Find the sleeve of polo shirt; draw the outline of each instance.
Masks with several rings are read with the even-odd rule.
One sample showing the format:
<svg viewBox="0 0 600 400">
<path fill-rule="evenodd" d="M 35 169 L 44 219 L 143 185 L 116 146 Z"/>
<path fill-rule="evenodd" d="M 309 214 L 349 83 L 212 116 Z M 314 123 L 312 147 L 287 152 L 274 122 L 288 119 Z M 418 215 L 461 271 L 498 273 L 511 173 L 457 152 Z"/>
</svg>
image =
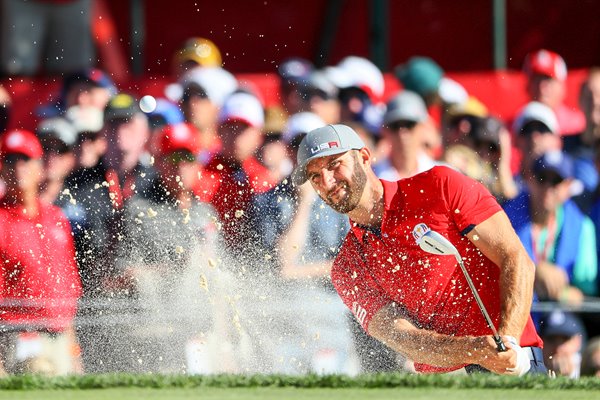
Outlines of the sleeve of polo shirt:
<svg viewBox="0 0 600 400">
<path fill-rule="evenodd" d="M 478 224 L 488 219 L 502 209 L 494 197 L 481 183 L 454 170 L 446 167 L 436 168 L 436 173 L 441 182 L 443 195 L 447 204 L 450 213 L 460 232 L 465 235 Z"/>
<path fill-rule="evenodd" d="M 346 306 L 350 309 L 365 331 L 368 332 L 368 326 L 371 319 L 380 309 L 388 304 L 392 303 L 392 301 L 375 280 L 369 272 L 363 261 L 356 244 L 356 240 L 350 237 L 353 233 L 349 232 L 341 249 L 334 262 L 331 274 L 333 283 L 339 295 Z"/>
</svg>

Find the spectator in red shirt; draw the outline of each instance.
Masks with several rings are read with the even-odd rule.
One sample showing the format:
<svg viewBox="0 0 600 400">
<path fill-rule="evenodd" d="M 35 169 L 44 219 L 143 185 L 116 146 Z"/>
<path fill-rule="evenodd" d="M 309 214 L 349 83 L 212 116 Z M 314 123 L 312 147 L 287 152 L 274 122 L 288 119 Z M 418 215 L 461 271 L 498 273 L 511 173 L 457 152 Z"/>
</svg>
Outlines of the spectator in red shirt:
<svg viewBox="0 0 600 400">
<path fill-rule="evenodd" d="M 81 284 L 75 259 L 75 250 L 69 222 L 60 209 L 40 200 L 39 187 L 43 179 L 42 147 L 35 135 L 29 131 L 15 130 L 5 134 L 0 141 L 1 176 L 6 184 L 6 193 L 0 204 L 0 301 L 0 323 L 4 326 L 0 335 L 0 371 L 10 373 L 41 373 L 60 375 L 80 372 L 78 359 L 72 350 L 78 348 L 74 333 L 73 324 L 79 298 L 81 294 Z"/>
<path fill-rule="evenodd" d="M 585 119 L 583 114 L 579 109 L 567 106 L 564 102 L 566 90 L 567 67 L 563 58 L 557 53 L 545 49 L 541 49 L 528 54 L 526 57 L 523 68 L 527 78 L 527 91 L 532 100 L 541 102 L 551 108 L 555 113 L 558 120 L 559 128 L 559 135 L 566 136 L 577 134 L 581 132 L 585 129 Z"/>
<path fill-rule="evenodd" d="M 278 182 L 277 176 L 273 176 L 268 169 L 254 156 L 264 140 L 264 110 L 258 99 L 249 93 L 240 91 L 233 94 L 225 100 L 219 117 L 220 123 L 218 132 L 223 145 L 221 151 L 206 166 L 203 175 L 214 181 L 210 190 L 210 201 L 219 215 L 227 248 L 235 253 L 249 255 L 248 250 L 258 241 L 253 236 L 251 199 L 257 194 L 263 193 L 274 187 Z"/>
<path fill-rule="evenodd" d="M 528 372 L 545 373 L 541 343 L 529 314 L 533 291 L 534 266 L 513 230 L 507 217 L 493 197 L 482 185 L 447 167 L 437 167 L 413 177 L 391 182 L 379 180 L 373 171 L 371 153 L 353 130 L 344 125 L 329 125 L 308 133 L 299 146 L 297 167 L 293 176 L 294 183 L 299 186 L 308 180 L 319 195 L 331 208 L 350 217 L 351 228 L 332 267 L 332 280 L 342 299 L 368 333 L 415 362 L 415 369 L 420 372 L 445 372 L 464 368 L 469 372 L 485 370 L 501 374 L 522 375 Z M 453 257 L 431 255 L 422 251 L 413 238 L 413 228 L 425 223 L 454 243 L 460 254 L 468 256 L 467 266 L 485 305 L 508 350 L 500 353 L 464 276 Z"/>
</svg>

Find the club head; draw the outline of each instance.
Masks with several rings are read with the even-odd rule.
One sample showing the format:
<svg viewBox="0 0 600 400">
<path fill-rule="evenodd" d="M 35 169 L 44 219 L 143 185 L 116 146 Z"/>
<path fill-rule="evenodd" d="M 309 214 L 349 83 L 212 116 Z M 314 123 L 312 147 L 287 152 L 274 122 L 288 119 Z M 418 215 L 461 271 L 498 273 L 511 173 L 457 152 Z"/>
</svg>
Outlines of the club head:
<svg viewBox="0 0 600 400">
<path fill-rule="evenodd" d="M 433 231 L 425 224 L 418 224 L 413 230 L 413 235 L 415 238 L 417 243 L 421 249 L 429 253 L 439 255 L 457 255 L 458 251 L 450 241 L 437 232 Z"/>
</svg>

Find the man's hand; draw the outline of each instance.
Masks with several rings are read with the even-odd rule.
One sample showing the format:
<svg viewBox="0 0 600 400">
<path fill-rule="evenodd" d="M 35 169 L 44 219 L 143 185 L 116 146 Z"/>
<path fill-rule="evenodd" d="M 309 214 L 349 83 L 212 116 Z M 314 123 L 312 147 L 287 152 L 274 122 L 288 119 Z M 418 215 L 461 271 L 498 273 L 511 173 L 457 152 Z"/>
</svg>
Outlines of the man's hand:
<svg viewBox="0 0 600 400">
<path fill-rule="evenodd" d="M 564 288 L 568 286 L 568 277 L 565 271 L 559 267 L 551 263 L 545 262 L 541 262 L 537 264 L 535 278 L 535 284 L 536 292 L 539 293 L 542 298 L 547 298 L 553 300 L 559 300 L 560 295 Z"/>
<path fill-rule="evenodd" d="M 503 336 L 502 338 L 507 348 L 507 352 L 498 352 L 493 336 L 474 337 L 474 346 L 479 365 L 486 369 L 498 374 L 521 376 L 528 372 L 531 365 L 527 350 L 520 347 L 517 343 L 515 338 L 510 336 Z"/>
</svg>

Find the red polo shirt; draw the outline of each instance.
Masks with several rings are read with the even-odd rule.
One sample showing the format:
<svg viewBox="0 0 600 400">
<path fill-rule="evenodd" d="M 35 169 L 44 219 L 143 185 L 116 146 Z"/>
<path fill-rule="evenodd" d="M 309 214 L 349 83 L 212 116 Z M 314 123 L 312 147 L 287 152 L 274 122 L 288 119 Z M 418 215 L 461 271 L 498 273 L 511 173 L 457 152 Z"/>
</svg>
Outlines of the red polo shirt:
<svg viewBox="0 0 600 400">
<path fill-rule="evenodd" d="M 71 325 L 77 309 L 77 302 L 81 294 L 81 283 L 75 259 L 75 250 L 69 222 L 58 207 L 39 202 L 39 215 L 30 219 L 25 213 L 22 206 L 10 206 L 0 203 L 0 299 L 4 304 L 0 305 L 0 319 L 2 323 L 34 326 L 54 331 L 60 331 Z M 5 304 L 13 302 L 20 305 Z"/>
<path fill-rule="evenodd" d="M 219 215 L 222 225 L 222 230 L 224 238 L 228 243 L 235 246 L 244 245 L 245 240 L 252 240 L 252 232 L 248 226 L 251 211 L 249 208 L 255 195 L 266 192 L 271 189 L 278 183 L 271 175 L 268 169 L 252 156 L 241 164 L 235 165 L 221 157 L 217 156 L 208 163 L 202 173 L 202 177 L 205 195 L 200 198 L 211 203 Z"/>
<path fill-rule="evenodd" d="M 465 235 L 472 228 L 502 210 L 493 196 L 479 183 L 447 167 L 435 167 L 430 170 L 410 178 L 392 182 L 383 181 L 385 209 L 380 233 L 371 232 L 353 224 L 335 261 L 332 271 L 332 280 L 340 296 L 366 330 L 372 317 L 385 305 L 394 302 L 404 309 L 406 317 L 418 327 L 447 335 L 464 336 L 468 335 L 479 336 L 492 334 L 474 298 L 454 256 L 439 256 L 427 253 L 418 246 L 412 234 L 413 228 L 420 223 L 424 223 L 450 240 L 462 255 L 466 267 L 496 327 L 500 318 L 499 268 L 481 253 Z M 521 339 L 521 346 L 542 346 L 530 317 Z M 423 372 L 445 372 L 463 367 L 442 368 L 416 363 L 416 370 Z"/>
</svg>

